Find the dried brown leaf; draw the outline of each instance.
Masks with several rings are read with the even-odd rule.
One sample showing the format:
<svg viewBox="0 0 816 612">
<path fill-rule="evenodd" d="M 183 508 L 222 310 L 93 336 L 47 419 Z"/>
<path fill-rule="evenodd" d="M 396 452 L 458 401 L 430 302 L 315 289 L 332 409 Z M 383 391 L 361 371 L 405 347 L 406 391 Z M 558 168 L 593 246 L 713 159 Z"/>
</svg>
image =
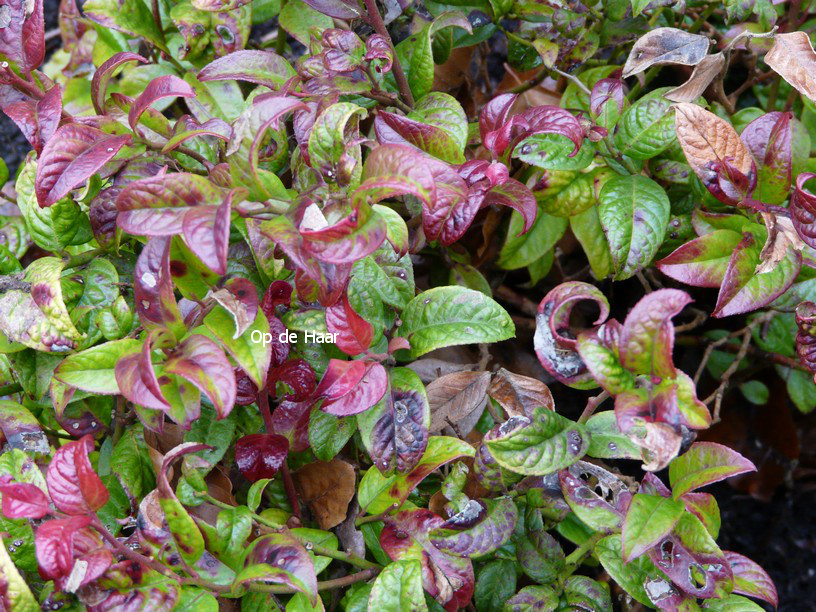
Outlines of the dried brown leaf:
<svg viewBox="0 0 816 612">
<path fill-rule="evenodd" d="M 666 99 L 676 102 L 692 102 L 698 99 L 722 70 L 725 65 L 725 56 L 721 53 L 706 56 L 700 63 L 696 65 L 691 75 L 687 81 L 681 85 L 671 90 L 665 94 Z"/>
<path fill-rule="evenodd" d="M 529 416 L 536 407 L 542 406 L 554 411 L 554 403 L 552 395 L 547 385 L 537 379 L 515 374 L 502 367 L 495 375 L 489 388 L 488 393 L 495 401 L 499 403 L 509 416 Z"/>
<path fill-rule="evenodd" d="M 352 465 L 338 458 L 334 458 L 329 462 L 318 461 L 306 465 L 293 473 L 294 482 L 300 497 L 309 507 L 321 529 L 330 529 L 342 523 L 346 518 L 349 505 L 355 493 L 355 473 Z"/>
<path fill-rule="evenodd" d="M 688 103 L 675 104 L 676 114 L 675 128 L 677 137 L 689 164 L 704 184 L 709 184 L 715 175 L 711 165 L 721 163 L 728 157 L 731 164 L 747 176 L 752 171 L 752 161 L 750 153 L 732 126 L 726 121 L 697 105 Z"/>
<path fill-rule="evenodd" d="M 774 43 L 770 51 L 765 55 L 765 62 L 786 81 L 801 93 L 810 99 L 816 102 L 816 56 L 808 34 L 801 31 L 777 34 L 774 39 Z"/>
<path fill-rule="evenodd" d="M 708 53 L 710 39 L 705 36 L 697 34 L 691 34 L 675 28 L 661 27 L 649 32 L 636 41 L 623 69 L 624 78 L 640 73 L 654 65 L 670 64 L 697 65 Z"/>
<path fill-rule="evenodd" d="M 779 217 L 773 214 L 763 212 L 762 216 L 768 232 L 768 238 L 760 254 L 760 263 L 754 272 L 758 275 L 773 270 L 786 255 L 789 248 L 801 251 L 805 245 L 796 231 L 791 220 L 785 217 Z"/>
<path fill-rule="evenodd" d="M 460 372 L 447 375 L 437 379 L 427 386 L 427 391 L 431 414 L 431 421 L 430 432 L 437 432 L 448 426 L 448 420 L 454 423 L 458 423 L 479 409 L 483 407 L 485 403 L 487 390 L 491 377 L 490 372 L 483 371 L 479 372 Z"/>
</svg>

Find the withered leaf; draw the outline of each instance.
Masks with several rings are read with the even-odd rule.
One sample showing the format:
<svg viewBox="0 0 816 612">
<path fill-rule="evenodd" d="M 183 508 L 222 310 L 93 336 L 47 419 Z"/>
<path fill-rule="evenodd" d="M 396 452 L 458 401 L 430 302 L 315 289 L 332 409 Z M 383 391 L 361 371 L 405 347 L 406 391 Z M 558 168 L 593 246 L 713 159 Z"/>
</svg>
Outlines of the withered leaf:
<svg viewBox="0 0 816 612">
<path fill-rule="evenodd" d="M 754 272 L 758 275 L 773 270 L 786 255 L 789 248 L 800 251 L 804 248 L 805 244 L 799 236 L 794 227 L 791 219 L 763 212 L 762 216 L 768 232 L 768 238 L 760 254 L 760 263 Z"/>
<path fill-rule="evenodd" d="M 776 35 L 771 49 L 764 58 L 766 63 L 786 81 L 801 93 L 810 99 L 816 101 L 816 54 L 812 46 L 809 36 L 806 32 L 800 31 Z"/>
<path fill-rule="evenodd" d="M 516 374 L 502 368 L 495 375 L 487 392 L 495 401 L 499 403 L 509 416 L 529 416 L 536 407 L 542 406 L 550 410 L 554 409 L 554 403 L 552 395 L 548 387 L 542 382 L 536 379 Z"/>
<path fill-rule="evenodd" d="M 687 81 L 681 85 L 671 90 L 665 94 L 666 99 L 676 102 L 685 102 L 689 103 L 698 99 L 722 70 L 725 65 L 725 57 L 721 52 L 704 57 L 695 67 L 691 75 Z"/>
<path fill-rule="evenodd" d="M 489 372 L 457 372 L 438 378 L 427 386 L 427 391 L 431 414 L 431 420 L 430 433 L 440 431 L 448 426 L 448 420 L 456 424 L 484 405 L 487 391 L 491 376 Z"/>
<path fill-rule="evenodd" d="M 707 55 L 710 43 L 710 39 L 705 36 L 697 34 L 691 34 L 675 28 L 661 27 L 647 33 L 636 42 L 624 66 L 622 76 L 626 78 L 644 71 L 653 65 L 668 64 L 697 65 Z"/>
<path fill-rule="evenodd" d="M 308 506 L 315 517 L 321 529 L 330 529 L 342 523 L 346 518 L 348 507 L 355 493 L 355 473 L 352 465 L 338 458 L 334 458 L 329 462 L 318 461 L 306 465 L 293 473 L 294 482 L 300 497 Z"/>
<path fill-rule="evenodd" d="M 722 163 L 727 157 L 731 165 L 740 170 L 743 174 L 748 175 L 752 169 L 752 161 L 750 153 L 732 126 L 726 121 L 697 105 L 688 103 L 679 103 L 675 106 L 676 112 L 675 128 L 677 137 L 689 164 L 705 185 L 709 183 L 714 164 Z"/>
</svg>

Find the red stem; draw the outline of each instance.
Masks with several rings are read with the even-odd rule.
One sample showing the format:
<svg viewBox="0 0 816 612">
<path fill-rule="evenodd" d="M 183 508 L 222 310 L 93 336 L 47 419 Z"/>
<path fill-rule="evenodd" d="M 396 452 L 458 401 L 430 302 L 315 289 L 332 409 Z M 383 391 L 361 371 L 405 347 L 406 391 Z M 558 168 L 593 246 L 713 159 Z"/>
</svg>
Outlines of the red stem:
<svg viewBox="0 0 816 612">
<path fill-rule="evenodd" d="M 293 515 L 299 520 L 301 519 L 301 514 L 299 502 L 296 490 L 286 462 L 283 462 L 281 469 L 281 473 L 283 480 L 286 493 L 293 511 Z"/>
</svg>

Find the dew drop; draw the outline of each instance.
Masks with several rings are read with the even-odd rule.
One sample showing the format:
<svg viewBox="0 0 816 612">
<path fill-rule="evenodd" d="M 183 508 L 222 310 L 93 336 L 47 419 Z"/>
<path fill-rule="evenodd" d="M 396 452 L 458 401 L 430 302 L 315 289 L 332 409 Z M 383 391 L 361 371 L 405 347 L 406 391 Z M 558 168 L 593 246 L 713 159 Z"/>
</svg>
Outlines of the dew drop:
<svg viewBox="0 0 816 612">
<path fill-rule="evenodd" d="M 0 67 L 4 68 L 8 68 L 9 64 L 7 63 L 9 62 L 4 61 L 0 62 Z"/>
<path fill-rule="evenodd" d="M 281 565 L 281 566 L 285 563 L 285 559 L 283 558 L 281 558 L 277 560 L 277 565 Z"/>
<path fill-rule="evenodd" d="M 23 540 L 19 539 L 15 540 L 14 539 L 13 545 L 17 547 L 19 547 L 23 546 L 24 542 Z"/>
<path fill-rule="evenodd" d="M 305 545 L 306 550 L 312 550 L 313 548 L 313 543 L 309 542 L 308 541 Z"/>
<path fill-rule="evenodd" d="M 616 451 L 617 450 L 617 446 L 614 442 L 610 442 L 608 445 L 609 450 L 614 451 Z"/>
<path fill-rule="evenodd" d="M 75 430 L 79 429 L 79 423 L 76 422 L 72 424 L 72 428 Z"/>
<path fill-rule="evenodd" d="M 520 150 L 521 154 L 525 155 L 531 153 L 532 149 L 531 145 L 527 144 L 526 144 L 522 146 Z"/>
<path fill-rule="evenodd" d="M 12 554 L 15 553 L 16 553 L 16 548 L 13 546 L 9 546 L 8 548 L 8 552 Z"/>
<path fill-rule="evenodd" d="M 99 424 L 95 421 L 93 421 L 90 423 L 90 427 L 92 428 L 96 428 L 98 425 Z"/>
<path fill-rule="evenodd" d="M 155 276 L 151 272 L 147 272 L 142 275 L 141 280 L 147 287 L 152 288 L 157 285 L 157 281 Z"/>
<path fill-rule="evenodd" d="M 429 304 L 431 302 L 431 298 L 427 298 L 422 302 L 425 304 Z"/>
<path fill-rule="evenodd" d="M 222 41 L 226 44 L 231 44 L 235 41 L 235 37 L 231 29 L 224 25 L 219 25 L 215 28 Z"/>
<path fill-rule="evenodd" d="M 114 148 L 112 147 L 108 147 L 107 150 L 107 152 L 111 153 L 114 152 Z"/>
</svg>

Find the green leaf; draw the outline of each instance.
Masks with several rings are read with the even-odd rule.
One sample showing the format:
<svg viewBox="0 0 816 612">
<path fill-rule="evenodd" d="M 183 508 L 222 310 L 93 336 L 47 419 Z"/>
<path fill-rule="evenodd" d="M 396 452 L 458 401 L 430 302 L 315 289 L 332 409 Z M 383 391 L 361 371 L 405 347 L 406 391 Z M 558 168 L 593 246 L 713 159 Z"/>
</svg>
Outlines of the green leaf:
<svg viewBox="0 0 816 612">
<path fill-rule="evenodd" d="M 262 501 L 263 493 L 265 488 L 272 480 L 268 478 L 264 478 L 253 483 L 247 494 L 247 505 L 251 512 L 256 512 Z"/>
<path fill-rule="evenodd" d="M 312 8 L 300 0 L 287 0 L 279 14 L 279 23 L 289 34 L 299 42 L 308 47 L 310 40 L 310 31 L 313 27 L 319 33 L 335 26 L 332 19 Z"/>
<path fill-rule="evenodd" d="M 614 410 L 609 410 L 594 415 L 585 424 L 591 435 L 590 445 L 587 454 L 592 457 L 603 459 L 641 459 L 640 447 L 633 443 L 628 436 L 623 433 L 618 426 Z"/>
<path fill-rule="evenodd" d="M 155 45 L 164 48 L 162 44 L 163 36 L 157 27 L 148 4 L 141 0 L 90 0 L 83 5 L 83 12 L 92 20 L 103 26 L 111 28 L 149 40 Z"/>
<path fill-rule="evenodd" d="M 590 435 L 585 426 L 571 421 L 546 408 L 540 407 L 535 409 L 530 419 L 523 417 L 514 417 L 514 421 L 509 421 L 495 433 L 491 432 L 484 438 L 488 448 L 495 459 L 502 467 L 517 473 L 527 475 L 547 475 L 569 466 L 581 458 L 588 449 Z"/>
<path fill-rule="evenodd" d="M 658 89 L 641 98 L 624 113 L 618 123 L 614 139 L 615 144 L 620 153 L 630 158 L 640 160 L 653 158 L 676 142 L 674 113 L 671 109 L 672 102 L 662 96 L 671 88 L 666 87 Z"/>
<path fill-rule="evenodd" d="M 421 481 L 440 466 L 461 457 L 472 457 L 475 453 L 474 448 L 466 442 L 455 438 L 444 436 L 431 436 L 424 454 L 415 468 L 406 474 L 395 474 L 387 477 L 382 475 L 376 467 L 369 468 L 360 482 L 358 493 L 358 501 L 362 509 L 369 513 L 374 514 L 385 511 L 393 504 L 401 505 Z"/>
<path fill-rule="evenodd" d="M 160 496 L 159 502 L 165 516 L 166 523 L 181 556 L 188 563 L 193 564 L 201 558 L 205 548 L 204 540 L 201 532 L 195 522 L 181 503 L 174 497 L 168 497 Z"/>
<path fill-rule="evenodd" d="M 332 460 L 346 444 L 358 428 L 355 416 L 339 417 L 326 413 L 321 410 L 313 410 L 310 417 L 308 432 L 309 443 L 317 459 L 327 462 Z"/>
<path fill-rule="evenodd" d="M 492 299 L 477 291 L 460 287 L 446 286 L 431 289 L 420 294 L 410 301 L 402 313 L 402 324 L 399 328 L 398 335 L 407 339 L 411 345 L 409 356 L 415 358 L 435 349 L 460 344 L 496 342 L 514 337 L 515 331 L 512 320 L 505 310 Z"/>
<path fill-rule="evenodd" d="M 477 610 L 487 612 L 501 612 L 505 603 L 515 594 L 517 578 L 516 566 L 512 561 L 505 559 L 496 559 L 485 565 L 479 572 L 477 577 L 474 597 Z"/>
<path fill-rule="evenodd" d="M 3 576 L 4 589 L 3 598 L 4 603 L 9 605 L 9 609 L 15 612 L 38 612 L 41 608 L 25 581 L 18 571 L 10 557 L 1 536 L 0 539 L 0 576 Z"/>
<path fill-rule="evenodd" d="M 115 377 L 114 369 L 117 362 L 121 357 L 137 353 L 141 350 L 143 342 L 133 339 L 123 339 L 104 343 L 66 357 L 54 371 L 54 377 L 65 384 L 92 393 L 112 395 L 120 394 L 120 390 Z"/>
<path fill-rule="evenodd" d="M 616 583 L 622 587 L 630 596 L 648 608 L 654 605 L 645 589 L 646 583 L 661 580 L 666 586 L 670 586 L 669 582 L 645 554 L 625 565 L 622 557 L 621 534 L 613 534 L 602 539 L 595 546 L 594 552 L 604 569 Z"/>
<path fill-rule="evenodd" d="M 218 419 L 215 409 L 205 405 L 201 409 L 200 417 L 194 421 L 190 429 L 184 436 L 184 442 L 198 442 L 212 446 L 212 449 L 185 455 L 184 464 L 186 469 L 202 469 L 208 472 L 222 459 L 231 446 L 236 426 L 236 412 L 231 412 L 226 418 Z"/>
<path fill-rule="evenodd" d="M 156 484 L 153 466 L 143 434 L 139 428 L 133 427 L 126 429 L 118 442 L 114 445 L 110 460 L 110 469 L 130 496 L 135 499 L 140 499 L 150 491 L 154 489 Z"/>
<path fill-rule="evenodd" d="M 650 263 L 663 240 L 670 216 L 670 203 L 668 197 L 662 187 L 650 179 L 640 175 L 614 177 L 605 184 L 600 193 L 598 207 L 599 217 L 610 246 L 610 251 L 616 272 L 615 280 L 623 280 L 631 277 Z"/>
<path fill-rule="evenodd" d="M 786 387 L 788 394 L 800 412 L 807 414 L 816 408 L 816 386 L 814 383 L 813 377 L 810 373 L 792 369 L 788 373 L 786 379 Z"/>
<path fill-rule="evenodd" d="M 358 282 L 368 287 L 376 293 L 382 301 L 400 310 L 404 309 L 415 294 L 415 287 L 412 263 L 409 254 L 399 258 L 392 249 L 380 249 L 374 255 L 355 262 L 352 271 L 352 283 Z"/>
<path fill-rule="evenodd" d="M 512 270 L 522 268 L 535 262 L 545 253 L 552 249 L 564 234 L 568 223 L 567 219 L 553 216 L 544 212 L 540 204 L 539 210 L 533 225 L 527 233 L 522 234 L 524 223 L 522 216 L 517 212 L 513 210 L 507 232 L 507 238 L 499 254 L 498 265 L 505 269 Z"/>
<path fill-rule="evenodd" d="M 569 218 L 570 228 L 582 247 L 589 263 L 594 277 L 600 281 L 610 275 L 613 269 L 613 265 L 608 241 L 602 227 L 597 206 L 591 206 L 582 212 Z"/>
<path fill-rule="evenodd" d="M 207 315 L 203 322 L 206 327 L 227 350 L 237 364 L 242 367 L 256 387 L 261 389 L 264 385 L 271 355 L 269 345 L 264 346 L 262 342 L 253 342 L 252 337 L 260 337 L 269 332 L 269 325 L 263 312 L 259 309 L 254 322 L 243 333 L 236 337 L 236 326 L 235 321 L 231 314 L 220 305 L 216 305 Z"/>
<path fill-rule="evenodd" d="M 753 463 L 735 451 L 723 445 L 711 442 L 697 442 L 684 454 L 674 459 L 669 466 L 669 477 L 675 499 L 686 493 L 711 483 L 720 481 L 738 474 L 757 470 Z"/>
<path fill-rule="evenodd" d="M 562 134 L 552 133 L 543 133 L 531 136 L 523 140 L 514 150 L 514 156 L 524 162 L 537 167 L 550 170 L 581 170 L 589 166 L 595 156 L 595 147 L 585 139 L 575 156 L 571 156 L 575 146 L 571 140 Z"/>
<path fill-rule="evenodd" d="M 768 402 L 770 393 L 768 387 L 760 381 L 756 380 L 752 380 L 741 384 L 739 388 L 744 397 L 750 402 L 756 405 L 763 405 Z"/>
<path fill-rule="evenodd" d="M 218 537 L 215 544 L 215 551 L 220 560 L 233 569 L 238 569 L 245 553 L 247 539 L 253 532 L 253 523 L 250 511 L 246 506 L 238 506 L 231 509 L 219 512 L 216 524 L 216 532 Z"/>
<path fill-rule="evenodd" d="M 181 595 L 172 612 L 218 612 L 219 608 L 218 600 L 209 592 L 201 588 L 186 586 L 182 588 Z"/>
<path fill-rule="evenodd" d="M 623 558 L 626 563 L 642 555 L 673 529 L 686 509 L 681 502 L 657 495 L 639 493 L 634 496 L 624 521 L 622 530 L 623 552 Z"/>
<path fill-rule="evenodd" d="M 399 560 L 391 563 L 377 576 L 369 597 L 368 605 L 370 610 L 405 610 L 418 611 L 427 610 L 424 598 L 422 582 L 422 569 L 419 560 Z"/>
<path fill-rule="evenodd" d="M 464 150 L 468 138 L 468 126 L 467 117 L 461 104 L 451 95 L 441 92 L 431 92 L 418 101 L 414 108 L 407 116 L 418 121 L 441 128 L 452 138 L 461 154 Z"/>
<path fill-rule="evenodd" d="M 713 612 L 760 612 L 765 609 L 750 600 L 740 595 L 731 594 L 722 599 L 706 599 L 702 606 L 702 610 L 709 610 Z"/>
<path fill-rule="evenodd" d="M 308 141 L 308 151 L 312 167 L 325 173 L 331 171 L 334 177 L 338 176 L 338 166 L 341 161 L 341 157 L 352 155 L 357 162 L 353 172 L 352 187 L 359 184 L 362 168 L 362 162 L 359 144 L 350 146 L 349 142 L 358 132 L 358 125 L 360 118 L 364 118 L 368 112 L 363 108 L 348 102 L 340 102 L 330 106 L 317 116 Z"/>
</svg>

